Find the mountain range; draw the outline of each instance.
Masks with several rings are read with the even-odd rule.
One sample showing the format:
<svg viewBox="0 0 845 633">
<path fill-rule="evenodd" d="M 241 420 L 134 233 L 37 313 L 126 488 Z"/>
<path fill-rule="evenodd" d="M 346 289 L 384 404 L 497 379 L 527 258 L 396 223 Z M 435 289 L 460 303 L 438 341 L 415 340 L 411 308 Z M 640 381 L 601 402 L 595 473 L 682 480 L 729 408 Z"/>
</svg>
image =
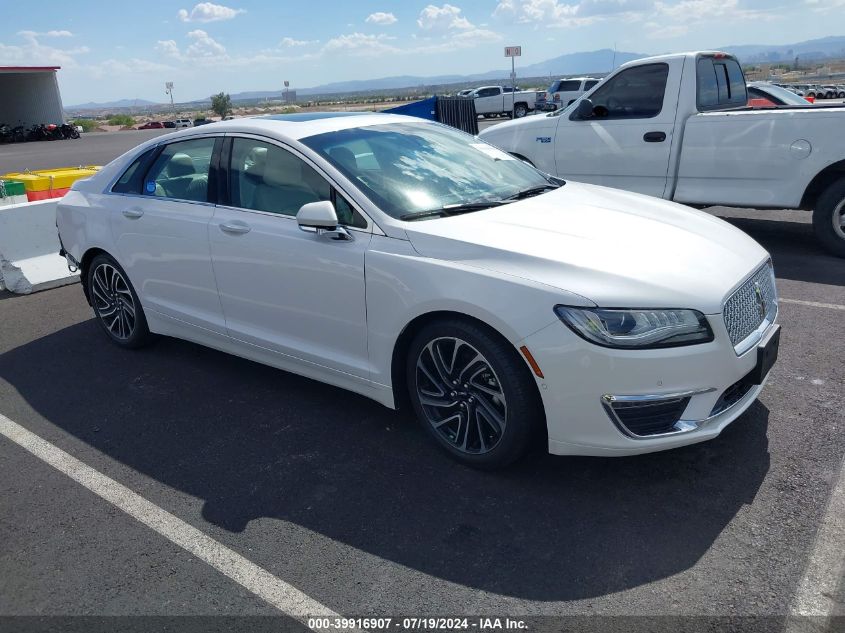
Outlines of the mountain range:
<svg viewBox="0 0 845 633">
<path fill-rule="evenodd" d="M 304 96 L 386 90 L 494 80 L 503 80 L 509 76 L 509 69 L 500 69 L 466 75 L 452 74 L 448 75 L 426 76 L 405 75 L 365 80 L 334 82 L 297 90 L 298 96 Z M 831 58 L 845 58 L 845 36 L 833 36 L 793 44 L 777 45 L 738 45 L 726 46 L 716 49 L 735 54 L 744 64 L 763 63 L 793 62 L 796 56 L 801 61 L 816 61 Z M 647 56 L 647 54 L 600 49 L 595 51 L 571 53 L 533 64 L 518 67 L 518 77 L 540 77 L 550 75 L 605 74 L 618 65 Z M 142 107 L 158 105 L 154 102 L 138 99 L 123 99 L 105 103 L 89 103 L 65 107 L 66 110 L 83 110 Z M 231 94 L 233 102 L 280 98 L 282 94 L 281 90 L 269 91 L 249 91 Z"/>
</svg>

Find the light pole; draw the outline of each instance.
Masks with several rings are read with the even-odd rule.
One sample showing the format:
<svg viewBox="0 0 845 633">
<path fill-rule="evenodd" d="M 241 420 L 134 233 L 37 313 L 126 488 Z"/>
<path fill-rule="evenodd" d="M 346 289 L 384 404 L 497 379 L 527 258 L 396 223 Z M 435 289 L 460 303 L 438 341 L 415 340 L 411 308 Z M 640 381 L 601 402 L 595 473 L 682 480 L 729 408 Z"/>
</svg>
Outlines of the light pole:
<svg viewBox="0 0 845 633">
<path fill-rule="evenodd" d="M 171 113 L 174 114 L 175 112 L 174 108 L 173 93 L 173 89 L 174 83 L 169 81 L 165 83 L 166 89 L 166 94 L 170 95 L 171 109 Z"/>
</svg>

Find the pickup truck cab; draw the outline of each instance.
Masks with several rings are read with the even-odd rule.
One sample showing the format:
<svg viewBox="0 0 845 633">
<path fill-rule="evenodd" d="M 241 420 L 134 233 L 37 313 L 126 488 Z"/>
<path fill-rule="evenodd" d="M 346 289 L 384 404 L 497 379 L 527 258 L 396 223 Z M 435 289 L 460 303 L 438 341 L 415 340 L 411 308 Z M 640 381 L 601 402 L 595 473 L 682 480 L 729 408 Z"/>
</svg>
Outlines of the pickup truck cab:
<svg viewBox="0 0 845 633">
<path fill-rule="evenodd" d="M 535 109 L 538 93 L 534 91 L 519 91 L 513 92 L 501 86 L 484 86 L 474 89 L 467 98 L 474 98 L 476 113 L 488 117 L 496 115 L 512 115 L 516 118 L 522 118 Z"/>
<path fill-rule="evenodd" d="M 590 77 L 576 77 L 567 79 L 559 79 L 552 82 L 541 101 L 542 105 L 537 108 L 539 109 L 554 111 L 567 106 L 597 85 L 601 79 Z"/>
<path fill-rule="evenodd" d="M 747 107 L 748 95 L 742 70 L 734 56 L 717 52 L 695 52 L 640 59 L 621 66 L 587 94 L 563 110 L 522 121 L 507 122 L 484 130 L 480 135 L 486 141 L 530 163 L 545 172 L 564 178 L 623 189 L 699 207 L 720 206 L 766 209 L 813 209 L 813 226 L 818 239 L 833 253 L 845 258 L 845 108 L 838 106 L 791 105 L 762 109 Z"/>
</svg>

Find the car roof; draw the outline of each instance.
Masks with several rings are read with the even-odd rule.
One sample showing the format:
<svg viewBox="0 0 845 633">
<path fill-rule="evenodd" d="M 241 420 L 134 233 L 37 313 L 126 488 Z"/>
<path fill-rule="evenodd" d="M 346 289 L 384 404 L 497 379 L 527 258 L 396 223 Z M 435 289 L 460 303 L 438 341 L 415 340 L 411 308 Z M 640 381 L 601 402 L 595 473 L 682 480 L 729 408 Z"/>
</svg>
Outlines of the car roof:
<svg viewBox="0 0 845 633">
<path fill-rule="evenodd" d="M 433 123 L 429 120 L 409 116 L 368 112 L 315 112 L 284 115 L 268 115 L 213 122 L 189 131 L 183 130 L 155 138 L 157 142 L 188 138 L 211 133 L 247 133 L 272 136 L 283 140 L 296 141 L 313 135 L 353 128 L 401 122 L 422 123 Z"/>
</svg>

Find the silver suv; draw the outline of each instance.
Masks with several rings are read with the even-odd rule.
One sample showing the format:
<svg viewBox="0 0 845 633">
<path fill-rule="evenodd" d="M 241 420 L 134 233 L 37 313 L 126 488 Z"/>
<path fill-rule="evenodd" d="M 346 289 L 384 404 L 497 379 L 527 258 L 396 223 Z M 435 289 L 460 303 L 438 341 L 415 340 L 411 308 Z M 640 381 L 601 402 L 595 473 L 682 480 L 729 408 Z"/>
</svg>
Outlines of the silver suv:
<svg viewBox="0 0 845 633">
<path fill-rule="evenodd" d="M 175 128 L 186 128 L 193 127 L 193 122 L 189 119 L 175 119 Z"/>
</svg>

